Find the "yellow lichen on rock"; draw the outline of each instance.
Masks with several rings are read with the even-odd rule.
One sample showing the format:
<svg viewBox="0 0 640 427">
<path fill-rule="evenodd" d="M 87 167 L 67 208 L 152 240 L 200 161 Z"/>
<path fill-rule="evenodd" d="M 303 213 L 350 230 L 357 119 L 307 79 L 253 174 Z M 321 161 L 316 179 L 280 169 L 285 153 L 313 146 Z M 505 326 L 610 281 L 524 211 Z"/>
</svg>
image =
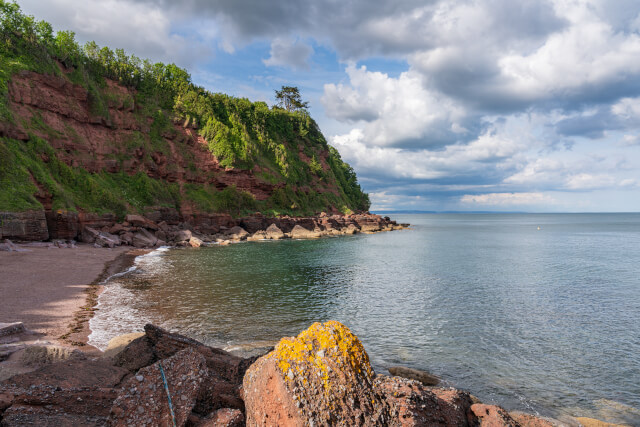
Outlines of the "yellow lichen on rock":
<svg viewBox="0 0 640 427">
<path fill-rule="evenodd" d="M 295 338 L 285 338 L 275 347 L 274 356 L 283 375 L 290 380 L 297 375 L 305 376 L 311 366 L 319 372 L 323 382 L 325 392 L 330 392 L 331 386 L 329 379 L 329 372 L 333 369 L 352 371 L 361 380 L 369 382 L 373 375 L 368 356 L 361 342 L 346 326 L 336 321 L 329 321 L 323 324 L 317 322 L 301 333 Z"/>
</svg>

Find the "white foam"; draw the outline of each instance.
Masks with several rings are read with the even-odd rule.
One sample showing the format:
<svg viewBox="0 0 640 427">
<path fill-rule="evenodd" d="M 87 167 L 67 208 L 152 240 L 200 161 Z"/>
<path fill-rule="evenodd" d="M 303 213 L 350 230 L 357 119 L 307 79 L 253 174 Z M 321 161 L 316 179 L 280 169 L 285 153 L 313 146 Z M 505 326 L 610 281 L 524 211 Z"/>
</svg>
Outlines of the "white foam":
<svg viewBox="0 0 640 427">
<path fill-rule="evenodd" d="M 88 338 L 88 343 L 101 350 L 105 350 L 110 339 L 123 334 L 142 331 L 143 325 L 147 323 L 152 323 L 153 319 L 138 310 L 140 294 L 127 289 L 123 280 L 119 280 L 131 274 L 139 274 L 143 276 L 154 276 L 163 273 L 168 267 L 162 256 L 171 248 L 164 246 L 143 255 L 137 256 L 132 266 L 124 272 L 114 274 L 100 284 L 105 284 L 105 288 L 98 298 L 95 315 L 90 319 L 89 324 L 91 332 Z"/>
</svg>

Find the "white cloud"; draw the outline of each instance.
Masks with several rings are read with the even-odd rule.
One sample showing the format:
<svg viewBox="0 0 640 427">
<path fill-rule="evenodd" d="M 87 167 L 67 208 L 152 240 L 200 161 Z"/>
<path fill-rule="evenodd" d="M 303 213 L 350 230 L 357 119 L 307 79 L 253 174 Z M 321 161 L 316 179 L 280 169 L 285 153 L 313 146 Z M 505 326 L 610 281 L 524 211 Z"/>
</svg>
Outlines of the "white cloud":
<svg viewBox="0 0 640 427">
<path fill-rule="evenodd" d="M 454 142 L 468 132 L 465 126 L 466 114 L 463 107 L 456 104 L 449 99 L 425 88 L 420 75 L 411 71 L 402 73 L 397 79 L 384 73 L 368 71 L 365 66 L 355 67 L 352 63 L 346 70 L 349 80 L 349 85 L 339 84 L 327 84 L 324 88 L 324 94 L 321 100 L 327 115 L 341 121 L 364 122 L 363 139 L 369 144 L 379 146 L 420 146 L 424 147 Z"/>
<path fill-rule="evenodd" d="M 616 180 L 612 175 L 605 174 L 577 173 L 579 174 L 572 175 L 567 178 L 564 184 L 564 188 L 571 190 L 588 190 L 612 187 L 616 185 Z"/>
<path fill-rule="evenodd" d="M 508 170 L 511 166 L 511 158 L 517 155 L 523 147 L 522 142 L 508 139 L 504 135 L 485 133 L 475 140 L 467 144 L 450 145 L 442 150 L 404 150 L 399 148 L 370 146 L 366 142 L 366 136 L 363 130 L 356 128 L 347 134 L 331 137 L 332 144 L 338 148 L 346 160 L 365 173 L 380 175 L 396 178 L 407 178 L 419 180 L 430 180 L 448 177 L 453 180 L 466 176 L 481 175 L 489 173 L 501 173 L 500 170 Z"/>
<path fill-rule="evenodd" d="M 535 205 L 552 204 L 558 202 L 552 197 L 542 193 L 534 192 L 530 192 L 526 193 L 492 193 L 472 195 L 465 195 L 461 197 L 460 202 L 468 204 L 474 204 L 494 206 L 503 206 L 507 205 L 512 206 Z"/>
<path fill-rule="evenodd" d="M 275 38 L 271 44 L 270 57 L 262 62 L 267 66 L 284 66 L 299 70 L 308 70 L 310 67 L 309 60 L 313 52 L 313 48 L 299 40 L 293 40 L 289 38 Z"/>
</svg>

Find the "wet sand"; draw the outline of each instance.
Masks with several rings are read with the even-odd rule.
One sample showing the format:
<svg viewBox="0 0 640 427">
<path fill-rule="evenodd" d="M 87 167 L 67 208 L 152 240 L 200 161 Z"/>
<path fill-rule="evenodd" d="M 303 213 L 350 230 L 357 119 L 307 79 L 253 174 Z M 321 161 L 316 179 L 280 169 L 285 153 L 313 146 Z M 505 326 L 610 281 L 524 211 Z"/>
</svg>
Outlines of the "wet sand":
<svg viewBox="0 0 640 427">
<path fill-rule="evenodd" d="M 99 282 L 110 275 L 122 270 L 131 263 L 134 255 L 127 255 L 131 247 L 118 247 L 113 249 L 97 248 L 90 245 L 79 245 L 75 248 L 64 248 L 46 247 L 26 244 L 18 246 L 27 251 L 21 252 L 0 252 L 0 322 L 23 322 L 26 328 L 41 334 L 49 341 L 64 344 L 85 342 L 88 331 L 86 320 L 82 322 L 77 316 L 83 312 L 91 313 L 91 301 L 100 291 Z M 69 341 L 72 332 L 76 337 Z"/>
</svg>

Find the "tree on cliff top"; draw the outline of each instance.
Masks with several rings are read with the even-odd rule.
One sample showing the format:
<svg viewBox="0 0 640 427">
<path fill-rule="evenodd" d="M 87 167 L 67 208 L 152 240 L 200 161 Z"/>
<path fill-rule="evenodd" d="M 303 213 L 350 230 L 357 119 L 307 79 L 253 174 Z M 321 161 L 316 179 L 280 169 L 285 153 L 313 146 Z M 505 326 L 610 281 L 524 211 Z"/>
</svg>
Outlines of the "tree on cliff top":
<svg viewBox="0 0 640 427">
<path fill-rule="evenodd" d="M 275 90 L 276 96 L 277 101 L 278 99 L 278 106 L 288 111 L 296 111 L 303 110 L 308 108 L 308 102 L 302 102 L 301 96 L 297 87 L 289 86 L 282 86 L 281 90 Z"/>
</svg>

